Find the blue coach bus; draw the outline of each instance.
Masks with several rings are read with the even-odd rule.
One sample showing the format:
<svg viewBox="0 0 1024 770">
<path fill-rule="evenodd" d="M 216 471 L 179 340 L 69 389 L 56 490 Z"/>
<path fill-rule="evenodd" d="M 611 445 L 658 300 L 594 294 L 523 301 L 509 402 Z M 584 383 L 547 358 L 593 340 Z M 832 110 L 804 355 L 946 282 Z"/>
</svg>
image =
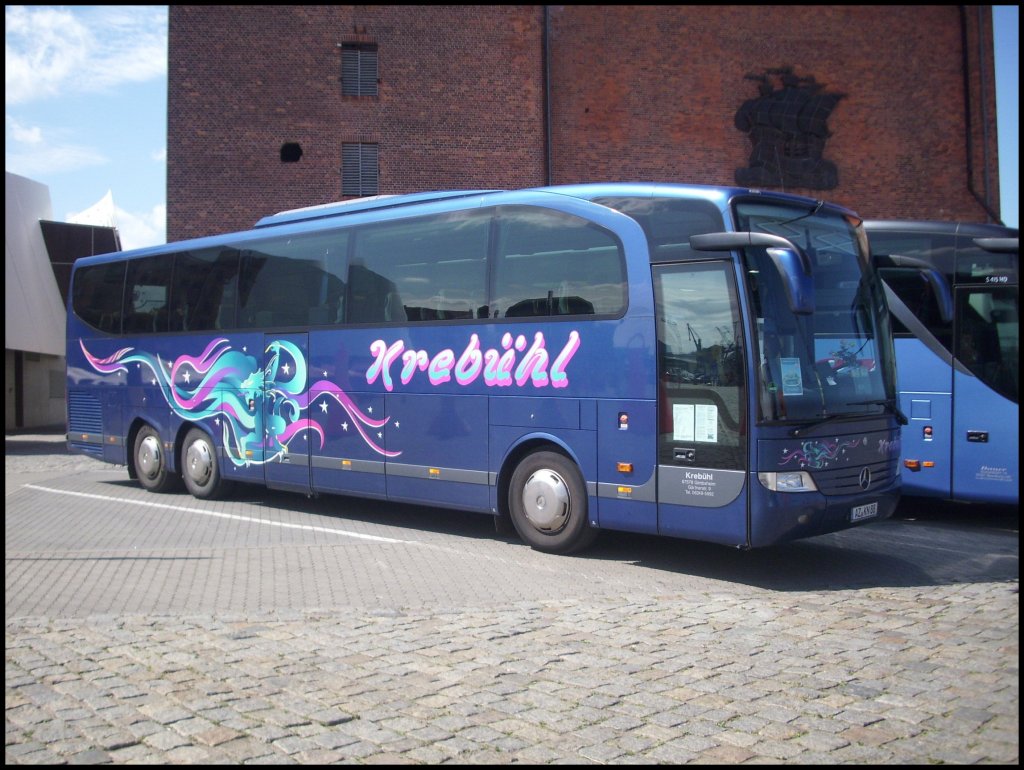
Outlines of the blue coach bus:
<svg viewBox="0 0 1024 770">
<path fill-rule="evenodd" d="M 903 494 L 968 502 L 1019 503 L 1019 291 L 1018 286 L 1019 230 L 999 225 L 933 221 L 876 220 L 864 222 L 876 266 L 895 297 L 890 297 L 899 379 L 901 409 L 911 420 L 903 432 Z"/>
<path fill-rule="evenodd" d="M 485 512 L 537 550 L 560 553 L 582 549 L 603 529 L 659 534 L 749 548 L 833 531 L 890 517 L 898 501 L 900 428 L 888 311 L 860 220 L 850 211 L 810 199 L 731 188 L 648 184 L 595 184 L 510 191 L 448 191 L 361 199 L 269 215 L 249 231 L 82 259 L 75 263 L 68 312 L 68 448 L 119 464 L 148 491 L 165 491 L 181 480 L 196 498 L 220 497 L 239 481 L 304 493 L 349 495 Z"/>
</svg>

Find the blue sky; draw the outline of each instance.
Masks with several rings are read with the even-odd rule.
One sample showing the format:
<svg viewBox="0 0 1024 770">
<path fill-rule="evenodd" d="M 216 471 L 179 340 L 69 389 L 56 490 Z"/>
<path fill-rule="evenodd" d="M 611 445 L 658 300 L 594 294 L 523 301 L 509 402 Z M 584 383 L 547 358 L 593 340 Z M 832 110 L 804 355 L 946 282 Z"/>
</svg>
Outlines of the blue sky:
<svg viewBox="0 0 1024 770">
<path fill-rule="evenodd" d="M 94 205 L 111 190 L 124 249 L 166 242 L 166 140 L 167 6 L 7 6 L 5 32 L 5 169 L 49 186 L 54 218 L 61 221 Z M 1019 96 L 1018 73 L 1019 6 L 994 6 L 994 19 L 1002 218 L 1007 225 L 1018 226 L 1019 200 Z"/>
</svg>

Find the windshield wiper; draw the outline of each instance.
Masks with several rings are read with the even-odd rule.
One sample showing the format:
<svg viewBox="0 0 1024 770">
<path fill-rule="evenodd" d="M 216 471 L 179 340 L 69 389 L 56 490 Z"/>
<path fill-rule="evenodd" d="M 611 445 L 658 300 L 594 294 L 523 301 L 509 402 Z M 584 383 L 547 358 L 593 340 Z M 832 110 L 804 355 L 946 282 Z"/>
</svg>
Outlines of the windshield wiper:
<svg viewBox="0 0 1024 770">
<path fill-rule="evenodd" d="M 882 405 L 890 408 L 900 425 L 905 425 L 909 423 L 909 420 L 899 407 L 896 399 L 880 399 L 878 400 L 868 400 L 853 402 L 845 402 L 849 405 Z"/>
<path fill-rule="evenodd" d="M 781 222 L 771 222 L 767 223 L 777 227 L 781 227 L 817 214 L 824 204 L 825 200 L 816 200 L 813 209 L 806 213 Z"/>
<path fill-rule="evenodd" d="M 790 435 L 794 437 L 798 437 L 805 431 L 813 429 L 838 418 L 856 416 L 856 415 L 841 413 L 828 415 L 814 422 L 804 426 L 796 428 L 790 431 Z"/>
<path fill-rule="evenodd" d="M 909 420 L 899 408 L 895 399 L 880 399 L 876 400 L 868 400 L 852 402 L 845 402 L 845 405 L 881 405 L 889 408 L 896 417 L 899 424 L 904 425 L 908 424 Z M 824 417 L 814 422 L 804 426 L 796 428 L 790 431 L 790 436 L 797 437 L 801 435 L 806 431 L 816 428 L 838 418 L 847 417 L 861 417 L 861 415 L 846 413 L 835 413 Z"/>
</svg>

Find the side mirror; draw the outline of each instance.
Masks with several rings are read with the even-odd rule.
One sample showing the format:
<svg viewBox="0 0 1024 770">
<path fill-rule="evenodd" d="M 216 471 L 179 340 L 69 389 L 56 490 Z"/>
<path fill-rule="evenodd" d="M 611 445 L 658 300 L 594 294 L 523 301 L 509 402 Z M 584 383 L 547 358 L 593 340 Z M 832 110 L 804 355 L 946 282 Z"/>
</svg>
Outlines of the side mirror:
<svg viewBox="0 0 1024 770">
<path fill-rule="evenodd" d="M 953 299 L 951 287 L 943 274 L 927 261 L 912 257 L 897 255 L 876 255 L 874 259 L 875 267 L 883 271 L 887 268 L 912 268 L 918 270 L 925 281 L 929 286 L 936 301 L 940 317 L 943 323 L 951 323 L 953 318 Z"/>
<path fill-rule="evenodd" d="M 974 239 L 974 243 L 981 248 L 987 251 L 995 253 L 1019 253 L 1019 238 L 1003 238 L 994 237 L 990 238 L 978 238 Z"/>
<path fill-rule="evenodd" d="M 788 305 L 793 313 L 803 315 L 813 314 L 815 310 L 814 285 L 810 258 L 803 250 L 785 238 L 765 233 L 739 232 L 723 232 L 690 236 L 690 248 L 701 251 L 729 251 L 755 247 L 765 247 L 786 290 Z"/>
<path fill-rule="evenodd" d="M 799 315 L 809 315 L 815 313 L 815 299 L 813 278 L 809 272 L 805 274 L 801 264 L 801 254 L 792 248 L 785 248 L 769 247 L 766 252 L 773 262 L 786 290 L 788 304 L 792 312 Z"/>
</svg>

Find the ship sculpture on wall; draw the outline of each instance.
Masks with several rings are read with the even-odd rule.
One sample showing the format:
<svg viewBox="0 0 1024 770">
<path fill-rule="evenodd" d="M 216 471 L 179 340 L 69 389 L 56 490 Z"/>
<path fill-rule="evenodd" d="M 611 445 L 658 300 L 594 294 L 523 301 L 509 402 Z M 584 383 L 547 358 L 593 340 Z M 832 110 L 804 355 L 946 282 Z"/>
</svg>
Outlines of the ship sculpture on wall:
<svg viewBox="0 0 1024 770">
<path fill-rule="evenodd" d="M 824 145 L 830 134 L 827 125 L 827 119 L 845 94 L 824 92 L 825 86 L 817 82 L 813 76 L 801 77 L 795 75 L 791 67 L 766 69 L 762 75 L 749 74 L 744 77 L 758 82 L 759 96 L 743 103 L 735 117 L 735 127 L 749 135 L 753 145 L 749 167 L 736 170 L 735 179 L 741 186 L 819 189 L 834 189 L 838 183 L 838 172 L 835 164 L 823 158 Z"/>
</svg>

